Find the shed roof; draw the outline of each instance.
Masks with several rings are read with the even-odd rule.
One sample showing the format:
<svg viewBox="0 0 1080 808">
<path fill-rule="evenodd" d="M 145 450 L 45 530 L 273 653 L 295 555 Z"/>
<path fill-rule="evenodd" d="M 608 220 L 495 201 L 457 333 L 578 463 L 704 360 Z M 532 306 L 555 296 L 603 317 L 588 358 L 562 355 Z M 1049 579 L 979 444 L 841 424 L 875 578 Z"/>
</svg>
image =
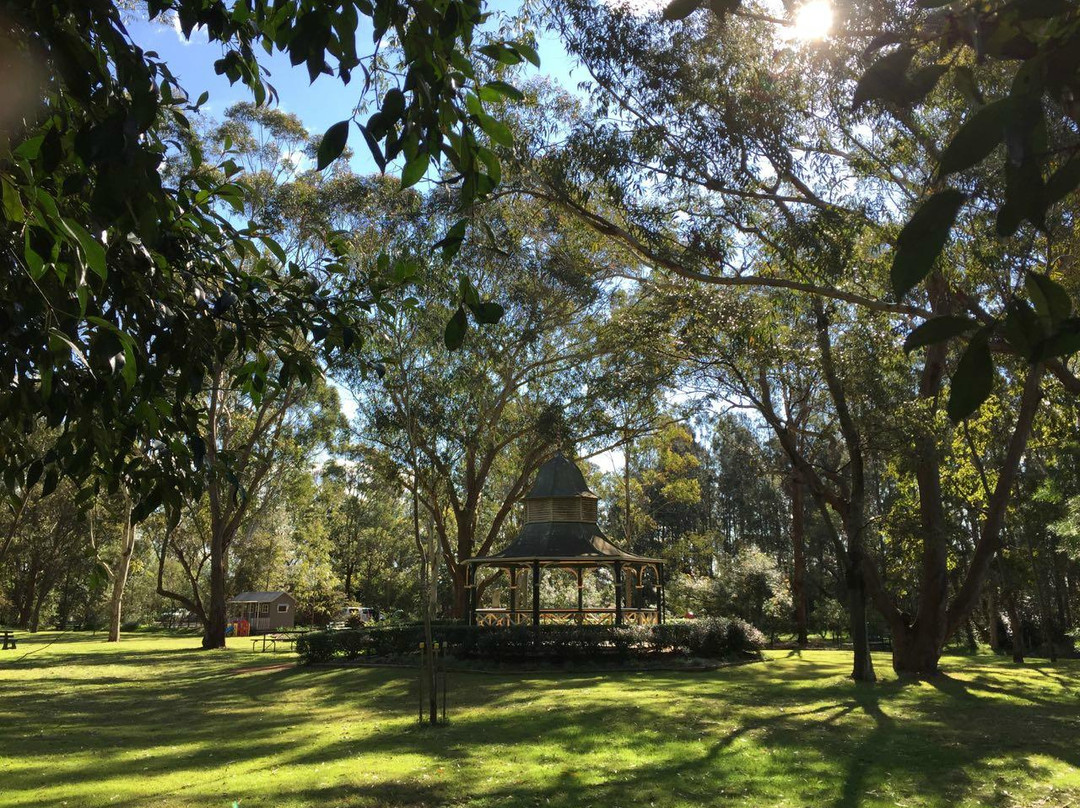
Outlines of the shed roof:
<svg viewBox="0 0 1080 808">
<path fill-rule="evenodd" d="M 596 495 L 590 491 L 582 473 L 576 464 L 567 458 L 560 452 L 540 468 L 533 485 L 525 499 L 535 499 L 569 497 L 585 497 L 596 499 Z"/>
<path fill-rule="evenodd" d="M 284 596 L 293 599 L 291 595 L 284 591 L 273 591 L 269 592 L 242 592 L 229 599 L 229 603 L 253 603 L 273 602 Z"/>
</svg>

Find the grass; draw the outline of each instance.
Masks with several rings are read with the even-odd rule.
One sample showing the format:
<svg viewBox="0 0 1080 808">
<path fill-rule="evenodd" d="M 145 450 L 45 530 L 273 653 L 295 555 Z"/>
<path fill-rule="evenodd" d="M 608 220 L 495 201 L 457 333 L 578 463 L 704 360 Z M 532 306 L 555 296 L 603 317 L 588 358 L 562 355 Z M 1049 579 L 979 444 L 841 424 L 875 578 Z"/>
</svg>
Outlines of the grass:
<svg viewBox="0 0 1080 808">
<path fill-rule="evenodd" d="M 639 806 L 1011 806 L 1080 807 L 1080 663 L 1017 667 L 992 657 L 948 658 L 945 675 L 932 682 L 856 686 L 846 679 L 849 655 L 836 651 L 775 652 L 767 662 L 707 672 L 452 674 L 449 725 L 435 728 L 417 726 L 414 675 L 402 669 L 346 667 L 264 667 L 292 661 L 292 654 L 253 654 L 245 640 L 235 640 L 227 651 L 203 653 L 192 636 L 132 635 L 116 647 L 89 636 L 42 634 L 22 641 L 17 652 L 0 652 L 0 806 L 251 806 L 477 806 L 548 806 L 556 808 Z M 885 655 L 876 658 L 879 673 L 889 671 Z"/>
</svg>

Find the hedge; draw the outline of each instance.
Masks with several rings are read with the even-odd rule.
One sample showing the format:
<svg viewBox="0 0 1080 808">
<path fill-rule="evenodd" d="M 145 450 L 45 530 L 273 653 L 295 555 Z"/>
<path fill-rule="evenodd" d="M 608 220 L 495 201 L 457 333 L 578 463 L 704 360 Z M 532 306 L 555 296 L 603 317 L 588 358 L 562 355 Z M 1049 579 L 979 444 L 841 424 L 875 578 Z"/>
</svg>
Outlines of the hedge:
<svg viewBox="0 0 1080 808">
<path fill-rule="evenodd" d="M 764 645 L 764 637 L 757 629 L 742 620 L 721 618 L 668 622 L 664 625 L 638 627 L 542 625 L 538 634 L 531 626 L 499 627 L 482 627 L 451 623 L 438 624 L 433 627 L 433 638 L 457 657 L 501 661 L 539 660 L 554 661 L 614 661 L 671 656 L 723 659 L 757 654 Z M 366 657 L 397 657 L 415 653 L 424 637 L 423 627 L 414 623 L 308 633 L 298 638 L 297 649 L 302 662 L 310 663 Z"/>
</svg>

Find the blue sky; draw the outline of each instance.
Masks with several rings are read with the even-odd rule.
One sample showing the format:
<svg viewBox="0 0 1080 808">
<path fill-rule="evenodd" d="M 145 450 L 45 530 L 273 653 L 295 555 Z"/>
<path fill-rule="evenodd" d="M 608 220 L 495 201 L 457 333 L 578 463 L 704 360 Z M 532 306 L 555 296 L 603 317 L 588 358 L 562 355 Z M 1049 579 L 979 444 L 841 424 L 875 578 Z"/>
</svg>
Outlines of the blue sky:
<svg viewBox="0 0 1080 808">
<path fill-rule="evenodd" d="M 179 79 L 191 98 L 197 98 L 204 91 L 209 91 L 209 99 L 204 109 L 209 116 L 219 119 L 230 104 L 251 100 L 250 94 L 242 84 L 230 85 L 226 78 L 215 74 L 213 64 L 221 55 L 220 45 L 209 43 L 205 36 L 196 31 L 188 42 L 170 23 L 159 21 L 132 21 L 127 28 L 139 45 L 148 50 L 156 51 Z M 280 108 L 298 115 L 312 134 L 319 135 L 334 123 L 350 116 L 359 99 L 359 80 L 347 86 L 334 77 L 322 76 L 311 84 L 304 64 L 294 68 L 284 54 L 266 55 L 260 51 L 261 61 L 271 74 L 269 81 L 278 91 Z M 575 66 L 556 37 L 546 34 L 538 40 L 542 68 L 525 75 L 547 75 L 572 89 L 585 73 L 581 68 Z M 354 128 L 350 133 L 350 145 L 354 151 L 353 166 L 355 171 L 367 173 L 378 170 Z M 509 14 L 515 6 L 504 1 L 490 4 L 488 9 Z M 362 19 L 359 36 L 370 41 L 371 27 Z"/>
</svg>

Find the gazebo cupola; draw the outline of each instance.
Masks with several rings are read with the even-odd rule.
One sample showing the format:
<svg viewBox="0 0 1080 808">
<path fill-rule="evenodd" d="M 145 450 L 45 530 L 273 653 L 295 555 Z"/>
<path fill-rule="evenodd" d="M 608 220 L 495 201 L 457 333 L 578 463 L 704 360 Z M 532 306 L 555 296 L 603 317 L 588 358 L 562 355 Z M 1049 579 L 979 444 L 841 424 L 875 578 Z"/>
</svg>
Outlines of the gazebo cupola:
<svg viewBox="0 0 1080 808">
<path fill-rule="evenodd" d="M 531 489 L 524 499 L 526 523 L 573 522 L 596 524 L 598 516 L 598 497 L 590 491 L 581 472 L 575 464 L 560 453 L 542 467 Z"/>
<path fill-rule="evenodd" d="M 663 572 L 661 560 L 631 554 L 609 541 L 598 526 L 598 497 L 590 490 L 578 466 L 559 452 L 541 467 L 531 488 L 524 498 L 525 522 L 517 537 L 503 550 L 491 556 L 467 559 L 470 596 L 470 620 L 485 625 L 513 625 L 530 621 L 537 627 L 541 622 L 614 623 L 654 623 L 663 621 Z M 575 575 L 578 589 L 577 609 L 544 609 L 539 602 L 541 569 L 563 569 Z M 474 583 L 480 567 L 497 568 L 507 573 L 509 584 L 509 608 L 480 608 Z M 610 568 L 614 585 L 614 608 L 584 609 L 582 594 L 583 578 L 588 569 Z M 518 610 L 518 591 L 523 585 L 520 572 L 532 571 L 532 610 Z M 651 574 L 652 582 L 646 591 L 645 578 Z"/>
</svg>

